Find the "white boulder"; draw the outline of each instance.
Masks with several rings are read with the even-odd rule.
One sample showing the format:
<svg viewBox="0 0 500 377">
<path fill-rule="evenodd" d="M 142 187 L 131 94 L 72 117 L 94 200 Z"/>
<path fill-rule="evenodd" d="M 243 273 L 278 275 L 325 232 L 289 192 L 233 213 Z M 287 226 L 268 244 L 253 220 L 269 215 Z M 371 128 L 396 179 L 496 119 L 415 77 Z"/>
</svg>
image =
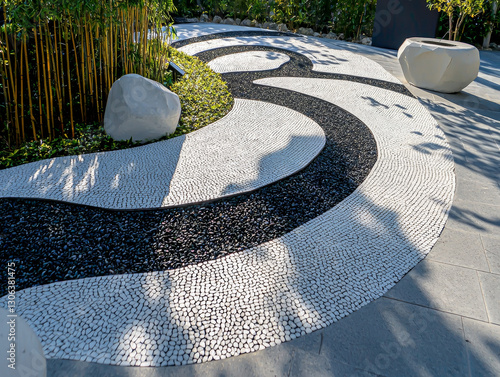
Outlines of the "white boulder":
<svg viewBox="0 0 500 377">
<path fill-rule="evenodd" d="M 131 138 L 135 141 L 146 141 L 160 138 L 175 131 L 180 117 L 181 109 L 179 97 L 159 83 L 136 74 L 129 74 L 122 77 L 114 83 L 109 93 L 105 113 L 104 126 L 106 133 L 116 140 L 127 140 Z"/>
<path fill-rule="evenodd" d="M 480 58 L 478 49 L 471 45 L 460 42 L 429 38 L 409 38 L 403 43 L 398 52 L 398 59 L 402 68 L 406 80 L 411 84 L 418 87 L 445 93 L 452 93 L 459 92 L 471 83 L 478 75 L 480 63 Z"/>
</svg>

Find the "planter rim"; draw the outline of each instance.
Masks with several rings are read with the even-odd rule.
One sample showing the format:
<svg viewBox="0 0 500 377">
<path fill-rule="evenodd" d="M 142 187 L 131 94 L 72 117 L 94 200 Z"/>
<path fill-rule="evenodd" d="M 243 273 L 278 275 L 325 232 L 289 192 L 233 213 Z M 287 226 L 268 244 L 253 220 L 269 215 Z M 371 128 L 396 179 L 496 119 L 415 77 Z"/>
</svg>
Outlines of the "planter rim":
<svg viewBox="0 0 500 377">
<path fill-rule="evenodd" d="M 472 45 L 463 42 L 446 40 L 446 39 L 431 38 L 423 37 L 412 37 L 405 40 L 404 44 L 413 44 L 434 49 L 435 48 L 457 50 L 473 50 L 477 48 Z"/>
</svg>

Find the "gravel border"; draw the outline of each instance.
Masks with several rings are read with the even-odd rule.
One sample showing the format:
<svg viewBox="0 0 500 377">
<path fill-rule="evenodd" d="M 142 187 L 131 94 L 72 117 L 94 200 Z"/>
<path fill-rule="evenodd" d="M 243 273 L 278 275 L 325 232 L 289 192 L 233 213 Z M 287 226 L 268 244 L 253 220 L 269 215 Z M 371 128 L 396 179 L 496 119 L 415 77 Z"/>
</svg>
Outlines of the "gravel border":
<svg viewBox="0 0 500 377">
<path fill-rule="evenodd" d="M 277 49 L 288 54 L 292 60 L 276 71 L 224 74 L 234 97 L 266 101 L 291 108 L 311 118 L 324 129 L 327 141 L 324 151 L 304 170 L 288 178 L 254 192 L 207 204 L 161 210 L 129 212 L 97 209 L 68 204 L 17 199 L 0 199 L 0 219 L 4 225 L 0 235 L 0 247 L 3 251 L 1 262 L 17 261 L 17 289 L 64 280 L 107 275 L 167 270 L 211 260 L 253 247 L 283 235 L 327 211 L 351 194 L 367 176 L 376 160 L 376 145 L 373 136 L 366 126 L 351 114 L 327 102 L 286 90 L 254 85 L 251 81 L 266 77 L 295 74 L 305 77 L 323 77 L 336 78 L 341 75 L 311 73 L 309 60 L 301 55 Z M 213 55 L 245 50 L 242 46 L 199 54 L 203 61 Z M 388 89 L 400 91 L 399 85 L 383 82 L 376 84 Z M 360 82 L 370 83 L 375 80 L 366 79 Z M 252 46 L 246 49 L 260 49 Z"/>
</svg>

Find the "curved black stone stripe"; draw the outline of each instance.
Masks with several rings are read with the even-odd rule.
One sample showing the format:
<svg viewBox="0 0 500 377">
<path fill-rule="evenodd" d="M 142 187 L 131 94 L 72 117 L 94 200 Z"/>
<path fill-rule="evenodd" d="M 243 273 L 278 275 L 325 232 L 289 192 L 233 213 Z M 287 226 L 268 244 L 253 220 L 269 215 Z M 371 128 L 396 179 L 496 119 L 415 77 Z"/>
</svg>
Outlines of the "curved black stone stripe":
<svg viewBox="0 0 500 377">
<path fill-rule="evenodd" d="M 410 91 L 403 85 L 375 79 L 349 75 L 317 72 L 313 71 L 313 63 L 306 57 L 298 53 L 285 49 L 263 46 L 233 46 L 219 48 L 202 52 L 194 55 L 204 62 L 208 62 L 219 57 L 231 54 L 252 51 L 271 51 L 288 55 L 290 60 L 277 69 L 264 71 L 249 72 L 248 75 L 252 77 L 251 80 L 255 80 L 268 77 L 302 77 L 326 79 L 346 80 L 374 86 L 409 96 L 413 97 Z M 244 84 L 251 84 L 250 78 L 242 80 L 243 73 L 224 73 L 223 76 L 225 81 L 239 81 Z M 234 97 L 239 97 L 240 93 L 233 93 Z M 233 75 L 236 80 L 232 80 Z"/>
<path fill-rule="evenodd" d="M 254 73 L 224 74 L 235 97 L 250 98 L 282 105 L 303 113 L 318 123 L 324 130 L 326 137 L 325 148 L 311 164 L 296 174 L 256 191 L 202 205 L 146 211 L 111 211 L 70 204 L 17 199 L 0 199 L 0 263 L 5 266 L 13 260 L 17 265 L 16 277 L 17 289 L 58 281 L 85 277 L 172 269 L 213 259 L 252 247 L 281 236 L 330 209 L 352 193 L 368 174 L 376 160 L 376 144 L 372 134 L 361 121 L 349 113 L 327 102 L 294 92 L 251 84 L 254 79 L 274 76 L 273 70 Z M 1 280 L 6 279 L 6 269 L 0 269 Z M 1 286 L 0 295 L 6 294 L 5 286 Z M 302 77 L 307 77 L 309 70 L 304 68 Z"/>
<path fill-rule="evenodd" d="M 277 36 L 294 37 L 301 38 L 303 36 L 292 33 L 282 32 L 278 32 L 255 30 L 257 31 L 234 31 L 209 34 L 197 37 L 190 38 L 178 41 L 172 42 L 170 46 L 177 48 L 177 49 L 190 44 L 212 40 L 224 38 L 242 37 L 255 36 Z"/>
</svg>

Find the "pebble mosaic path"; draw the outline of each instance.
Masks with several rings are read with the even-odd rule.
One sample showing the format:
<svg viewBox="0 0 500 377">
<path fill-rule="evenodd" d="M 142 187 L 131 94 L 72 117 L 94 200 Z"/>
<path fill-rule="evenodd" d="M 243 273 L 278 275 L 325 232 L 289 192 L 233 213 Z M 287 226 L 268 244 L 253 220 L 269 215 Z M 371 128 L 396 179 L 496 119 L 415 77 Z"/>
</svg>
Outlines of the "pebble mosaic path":
<svg viewBox="0 0 500 377">
<path fill-rule="evenodd" d="M 309 118 L 291 109 L 263 102 L 236 99 L 234 107 L 227 116 L 209 126 L 186 135 L 140 147 L 124 150 L 50 159 L 36 162 L 0 171 L 0 197 L 42 198 L 113 209 L 132 209 L 165 207 L 205 201 L 254 190 L 286 177 L 305 167 L 323 148 L 325 141 L 323 130 Z"/>
<path fill-rule="evenodd" d="M 370 128 L 377 143 L 379 157 L 371 172 L 356 191 L 335 207 L 283 236 L 260 245 L 219 259 L 170 271 L 100 277 L 67 281 L 25 289 L 18 294 L 18 311 L 33 327 L 41 339 L 47 357 L 88 361 L 108 364 L 152 366 L 179 365 L 222 359 L 276 345 L 329 325 L 379 297 L 396 283 L 430 251 L 445 224 L 455 188 L 453 157 L 443 134 L 437 123 L 416 99 L 396 92 L 360 83 L 338 80 L 276 77 L 257 80 L 256 85 L 277 87 L 300 92 L 335 104 L 354 114 Z M 361 66 L 343 69 L 351 74 L 365 72 L 382 81 L 386 76 L 377 65 L 335 49 L 327 51 L 328 55 L 348 60 L 353 65 L 361 61 Z M 293 49 L 303 51 L 308 47 L 301 39 Z M 244 43 L 243 38 L 218 44 Z M 276 47 L 286 48 L 279 40 Z M 210 43 L 205 43 L 203 48 L 211 48 Z M 291 39 L 286 42 L 291 46 L 295 43 Z M 313 51 L 317 44 L 308 46 Z"/>
</svg>

